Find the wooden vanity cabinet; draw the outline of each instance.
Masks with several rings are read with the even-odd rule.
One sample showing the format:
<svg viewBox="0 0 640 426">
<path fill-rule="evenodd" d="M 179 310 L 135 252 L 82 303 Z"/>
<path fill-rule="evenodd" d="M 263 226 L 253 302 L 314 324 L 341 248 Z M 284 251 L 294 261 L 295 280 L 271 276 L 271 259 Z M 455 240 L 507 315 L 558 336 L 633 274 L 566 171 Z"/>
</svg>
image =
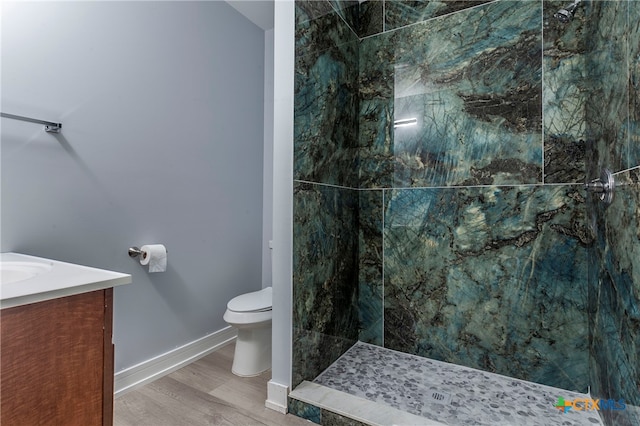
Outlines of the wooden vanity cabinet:
<svg viewBox="0 0 640 426">
<path fill-rule="evenodd" d="M 4 426 L 45 425 L 113 425 L 114 349 L 112 342 L 112 314 L 113 288 L 99 290 L 0 310 L 0 424 Z"/>
</svg>

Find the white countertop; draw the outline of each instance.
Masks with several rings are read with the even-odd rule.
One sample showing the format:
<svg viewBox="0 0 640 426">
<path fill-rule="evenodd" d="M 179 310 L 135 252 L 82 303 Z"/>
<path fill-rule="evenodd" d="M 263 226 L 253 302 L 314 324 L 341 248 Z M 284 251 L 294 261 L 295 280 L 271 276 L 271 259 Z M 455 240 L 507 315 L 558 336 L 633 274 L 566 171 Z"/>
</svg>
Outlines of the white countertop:
<svg viewBox="0 0 640 426">
<path fill-rule="evenodd" d="M 43 271 L 32 277 L 14 282 L 0 282 L 0 309 L 29 304 L 118 286 L 132 282 L 131 275 L 112 271 L 95 268 L 17 253 L 0 253 L 0 265 L 6 262 L 16 265 L 20 262 L 27 264 L 40 264 Z"/>
</svg>

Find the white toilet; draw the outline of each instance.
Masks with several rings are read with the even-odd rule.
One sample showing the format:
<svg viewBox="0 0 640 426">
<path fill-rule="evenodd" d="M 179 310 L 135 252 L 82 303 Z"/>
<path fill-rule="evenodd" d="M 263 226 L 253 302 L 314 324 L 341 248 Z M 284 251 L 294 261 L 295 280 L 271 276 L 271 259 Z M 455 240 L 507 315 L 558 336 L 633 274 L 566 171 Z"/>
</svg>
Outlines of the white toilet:
<svg viewBox="0 0 640 426">
<path fill-rule="evenodd" d="M 223 317 L 228 324 L 238 329 L 232 372 L 239 376 L 246 377 L 255 376 L 271 368 L 272 308 L 272 287 L 267 287 L 259 291 L 239 295 L 228 302 L 226 311 Z"/>
</svg>

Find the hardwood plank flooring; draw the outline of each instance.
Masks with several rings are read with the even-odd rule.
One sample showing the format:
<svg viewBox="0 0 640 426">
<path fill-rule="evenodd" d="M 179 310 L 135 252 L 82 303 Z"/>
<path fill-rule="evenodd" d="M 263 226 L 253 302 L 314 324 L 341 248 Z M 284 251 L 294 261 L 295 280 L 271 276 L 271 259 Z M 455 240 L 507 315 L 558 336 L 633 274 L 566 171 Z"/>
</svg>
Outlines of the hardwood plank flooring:
<svg viewBox="0 0 640 426">
<path fill-rule="evenodd" d="M 289 414 L 284 415 L 265 407 L 267 383 L 271 376 L 270 370 L 257 377 L 242 378 L 230 373 L 235 345 L 232 343 L 166 376 L 117 398 L 114 405 L 114 426 L 174 426 L 191 425 L 266 426 L 299 425 L 309 426 L 313 423 Z"/>
</svg>

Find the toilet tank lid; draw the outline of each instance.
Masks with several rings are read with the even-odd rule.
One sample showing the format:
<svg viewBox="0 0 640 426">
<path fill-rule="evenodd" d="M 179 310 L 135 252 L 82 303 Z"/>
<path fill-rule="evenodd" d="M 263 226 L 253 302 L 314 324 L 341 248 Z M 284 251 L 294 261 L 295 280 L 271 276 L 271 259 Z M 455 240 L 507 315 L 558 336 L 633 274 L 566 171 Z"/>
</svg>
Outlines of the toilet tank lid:
<svg viewBox="0 0 640 426">
<path fill-rule="evenodd" d="M 267 287 L 261 290 L 240 295 L 230 300 L 227 305 L 227 308 L 232 311 L 239 312 L 251 312 L 271 310 L 272 308 L 272 287 Z"/>
</svg>

